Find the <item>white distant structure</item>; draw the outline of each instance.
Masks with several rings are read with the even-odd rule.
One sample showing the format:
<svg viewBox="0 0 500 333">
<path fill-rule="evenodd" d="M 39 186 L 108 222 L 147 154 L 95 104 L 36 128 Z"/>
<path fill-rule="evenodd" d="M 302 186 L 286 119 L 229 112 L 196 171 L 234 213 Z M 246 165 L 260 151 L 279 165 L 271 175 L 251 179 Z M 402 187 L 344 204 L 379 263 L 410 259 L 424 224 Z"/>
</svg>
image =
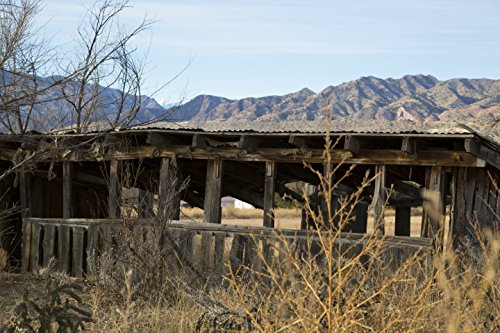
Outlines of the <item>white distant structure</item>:
<svg viewBox="0 0 500 333">
<path fill-rule="evenodd" d="M 228 196 L 221 198 L 221 206 L 222 208 L 231 207 L 243 209 L 248 209 L 255 208 L 250 204 L 235 198 Z"/>
</svg>

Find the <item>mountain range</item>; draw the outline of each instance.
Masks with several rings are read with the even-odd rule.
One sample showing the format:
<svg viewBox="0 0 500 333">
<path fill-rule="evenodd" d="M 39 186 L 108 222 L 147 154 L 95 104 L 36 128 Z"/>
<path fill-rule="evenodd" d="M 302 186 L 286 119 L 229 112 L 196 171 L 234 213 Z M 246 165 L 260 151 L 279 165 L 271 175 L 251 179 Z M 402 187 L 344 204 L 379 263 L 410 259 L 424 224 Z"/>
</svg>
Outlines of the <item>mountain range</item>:
<svg viewBox="0 0 500 333">
<path fill-rule="evenodd" d="M 484 79 L 453 79 L 441 81 L 430 75 L 407 75 L 398 79 L 389 78 L 385 79 L 368 76 L 334 86 L 329 86 L 317 93 L 305 87 L 299 91 L 281 96 L 251 97 L 237 100 L 209 95 L 199 95 L 186 103 L 170 109 L 169 121 L 186 121 L 198 123 L 210 121 L 262 121 L 271 122 L 320 120 L 326 117 L 365 120 L 405 120 L 419 123 L 433 121 L 455 121 L 476 119 L 484 121 L 500 119 L 500 80 Z"/>
</svg>

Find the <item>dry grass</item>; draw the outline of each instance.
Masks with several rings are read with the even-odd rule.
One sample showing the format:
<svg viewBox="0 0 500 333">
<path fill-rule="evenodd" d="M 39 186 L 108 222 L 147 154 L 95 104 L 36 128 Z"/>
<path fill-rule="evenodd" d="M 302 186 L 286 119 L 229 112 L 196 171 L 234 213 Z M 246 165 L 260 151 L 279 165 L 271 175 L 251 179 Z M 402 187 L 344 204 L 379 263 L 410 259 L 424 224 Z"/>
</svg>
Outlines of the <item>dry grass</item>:
<svg viewBox="0 0 500 333">
<path fill-rule="evenodd" d="M 315 251 L 299 251 L 297 243 L 287 241 L 276 231 L 276 241 L 270 251 L 278 256 L 267 257 L 262 246 L 255 247 L 261 264 L 250 264 L 232 272 L 229 261 L 226 266 L 228 273 L 222 282 L 207 281 L 189 272 L 173 269 L 166 257 L 172 252 L 171 248 L 161 248 L 161 256 L 156 248 L 122 247 L 118 257 L 105 266 L 112 269 L 102 270 L 91 282 L 85 282 L 84 304 L 96 321 L 85 327 L 91 332 L 246 332 L 500 332 L 500 235 L 496 232 L 477 230 L 474 238 L 465 238 L 461 249 L 453 252 L 448 245 L 442 253 L 418 253 L 402 262 L 395 256 L 391 257 L 380 240 L 366 235 L 363 245 L 357 244 L 347 247 L 339 245 L 340 229 L 331 228 L 333 219 L 337 219 L 340 227 L 348 223 L 352 208 L 360 199 L 363 190 L 376 176 L 367 176 L 360 189 L 345 199 L 339 212 L 327 207 L 329 215 L 317 214 L 307 203 L 305 208 L 316 227 L 325 233 L 319 233 L 319 248 Z M 321 190 L 326 202 L 331 203 L 330 196 L 335 185 L 325 180 L 334 178 L 318 174 L 321 180 Z M 255 219 L 256 211 L 239 214 L 226 210 L 225 219 Z M 19 298 L 22 290 L 17 279 L 11 279 L 13 297 Z M 297 219 L 296 212 L 282 212 L 284 220 Z M 164 233 L 160 228 L 154 244 L 160 244 Z M 0 319 L 0 325 L 11 317 L 8 311 Z M 197 211 L 183 209 L 195 220 Z M 375 229 L 378 221 L 371 220 L 371 228 Z"/>
<path fill-rule="evenodd" d="M 222 219 L 263 219 L 263 210 L 254 208 L 250 209 L 243 209 L 231 207 L 226 207 L 222 209 Z M 297 208 L 276 208 L 274 211 L 275 217 L 280 219 L 291 218 L 297 218 L 301 216 L 301 211 Z M 199 208 L 181 208 L 181 218 L 185 219 L 202 220 L 203 218 L 203 210 Z"/>
</svg>

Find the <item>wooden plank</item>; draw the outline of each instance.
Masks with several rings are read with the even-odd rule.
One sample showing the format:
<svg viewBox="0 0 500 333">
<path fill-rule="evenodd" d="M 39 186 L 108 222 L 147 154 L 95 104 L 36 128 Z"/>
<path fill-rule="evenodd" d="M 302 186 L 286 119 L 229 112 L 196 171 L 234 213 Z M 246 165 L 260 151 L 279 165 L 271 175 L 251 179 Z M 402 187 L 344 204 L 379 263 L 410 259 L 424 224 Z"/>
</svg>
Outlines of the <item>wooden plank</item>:
<svg viewBox="0 0 500 333">
<path fill-rule="evenodd" d="M 240 269 L 243 263 L 243 259 L 245 247 L 245 236 L 244 236 L 240 234 L 235 234 L 232 241 L 230 253 L 230 258 L 231 270 L 233 274 L 236 274 Z"/>
<path fill-rule="evenodd" d="M 274 227 L 274 198 L 276 178 L 276 163 L 272 161 L 268 161 L 266 164 L 265 174 L 264 193 L 264 212 L 263 225 L 266 227 Z"/>
<path fill-rule="evenodd" d="M 213 233 L 218 232 L 224 232 L 228 234 L 238 234 L 245 235 L 252 234 L 260 236 L 264 236 L 277 237 L 275 228 L 259 227 L 260 226 L 251 227 L 245 226 L 183 221 L 169 221 L 169 227 L 185 230 L 192 230 L 198 232 L 208 231 Z M 96 225 L 103 228 L 113 228 L 122 229 L 122 224 L 121 220 L 98 219 L 79 219 L 75 218 L 71 219 L 49 218 L 26 218 L 25 221 L 45 224 L 49 223 L 77 227 Z M 424 238 L 385 235 L 385 236 L 370 235 L 369 237 L 374 237 L 383 240 L 389 244 L 399 245 L 420 246 L 428 246 L 432 244 L 431 240 Z M 287 229 L 281 228 L 279 234 L 292 238 L 306 238 L 317 237 L 317 233 L 322 233 L 325 238 L 329 232 L 313 230 L 307 230 Z M 356 233 L 348 233 L 342 232 L 339 237 L 348 241 L 355 241 L 362 240 L 368 236 Z M 140 220 L 138 221 L 146 226 L 152 222 L 146 220 Z"/>
<path fill-rule="evenodd" d="M 99 241 L 99 230 L 97 225 L 91 226 L 87 229 L 87 245 L 86 249 L 87 259 L 87 275 L 94 273 L 97 268 L 99 251 L 98 247 Z M 140 229 L 138 226 L 136 229 Z M 91 266 L 91 269 L 88 267 Z"/>
<path fill-rule="evenodd" d="M 385 223 L 384 218 L 386 198 L 385 180 L 386 176 L 386 169 L 385 165 L 376 165 L 375 170 L 375 174 L 378 176 L 375 180 L 375 186 L 373 198 L 371 205 L 374 211 L 375 217 L 375 226 L 374 230 L 376 234 L 385 235 Z"/>
<path fill-rule="evenodd" d="M 63 218 L 69 218 L 73 217 L 72 214 L 72 162 L 65 161 L 63 164 Z"/>
<path fill-rule="evenodd" d="M 38 223 L 33 223 L 32 226 L 32 232 L 31 241 L 30 252 L 31 250 L 30 257 L 30 271 L 33 272 L 37 272 L 39 268 L 40 248 L 40 239 L 41 225 Z"/>
<path fill-rule="evenodd" d="M 72 246 L 72 267 L 71 272 L 73 276 L 78 277 L 83 277 L 84 273 L 84 236 L 85 228 L 78 227 L 74 227 L 72 230 L 73 239 Z"/>
<path fill-rule="evenodd" d="M 225 240 L 226 236 L 225 233 L 215 233 L 215 249 L 214 270 L 217 282 L 219 279 L 220 281 L 221 276 L 225 274 L 224 265 L 224 260 Z"/>
<path fill-rule="evenodd" d="M 207 151 L 200 149 L 191 150 L 189 146 L 180 145 L 178 146 L 170 146 L 160 149 L 154 146 L 131 146 L 124 148 L 118 148 L 106 155 L 105 159 L 109 160 L 114 159 L 120 160 L 165 157 L 173 157 L 191 159 L 209 159 L 218 158 L 226 160 L 249 161 L 257 161 L 264 162 L 270 160 L 278 162 L 300 163 L 306 162 L 313 163 L 319 163 L 323 162 L 324 149 L 312 149 L 304 151 L 300 148 L 257 148 L 255 153 L 242 154 L 242 150 L 236 147 L 223 147 L 211 148 Z M 484 167 L 485 161 L 468 152 L 452 150 L 428 149 L 418 151 L 416 159 L 401 150 L 377 149 L 365 149 L 355 156 L 349 150 L 341 149 L 331 149 L 332 163 L 363 164 L 371 165 L 376 164 L 398 165 L 445 166 Z M 74 154 L 63 159 L 71 161 L 95 161 L 97 156 L 90 154 Z M 64 160 L 56 155 L 54 160 Z"/>
<path fill-rule="evenodd" d="M 188 260 L 191 265 L 195 262 L 194 258 L 195 250 L 195 243 L 196 231 L 191 230 L 187 230 L 189 231 L 186 231 L 186 238 L 184 250 L 186 260 Z"/>
<path fill-rule="evenodd" d="M 212 233 L 210 232 L 202 232 L 201 235 L 201 245 L 200 252 L 201 252 L 199 257 L 200 259 L 200 268 L 203 270 L 208 270 L 211 268 L 212 248 Z"/>
<path fill-rule="evenodd" d="M 452 201 L 450 225 L 450 234 L 453 247 L 456 248 L 460 245 L 460 239 L 466 232 L 467 219 L 466 212 L 466 193 L 468 178 L 468 172 L 467 168 L 458 167 L 460 168 L 454 168 L 454 171 L 452 181 L 453 192 Z"/>
<path fill-rule="evenodd" d="M 398 236 L 410 236 L 411 222 L 411 207 L 396 207 L 395 212 L 395 235 Z"/>
<path fill-rule="evenodd" d="M 58 250 L 59 270 L 63 272 L 70 272 L 70 252 L 71 254 L 70 234 L 71 230 L 69 226 L 60 225 L 58 228 Z"/>
<path fill-rule="evenodd" d="M 221 223 L 221 190 L 222 186 L 223 166 L 223 161 L 220 159 L 216 159 L 212 160 L 207 160 L 207 168 L 204 205 L 204 222 L 215 223 Z"/>
<path fill-rule="evenodd" d="M 47 268 L 48 262 L 49 264 L 50 259 L 54 257 L 54 253 L 55 247 L 54 248 L 55 236 L 55 225 L 50 225 L 48 224 L 43 226 L 44 230 L 43 241 L 43 266 Z"/>
<path fill-rule="evenodd" d="M 23 219 L 22 230 L 22 237 L 23 241 L 22 242 L 22 258 L 21 271 L 24 273 L 30 271 L 30 263 L 32 235 L 32 222 Z"/>
<path fill-rule="evenodd" d="M 446 197 L 447 193 L 446 188 L 446 175 L 444 171 L 441 167 L 430 167 L 428 170 L 428 180 L 426 180 L 426 191 L 423 193 L 424 197 L 424 219 L 422 224 L 421 237 L 433 238 L 438 249 L 442 249 L 444 238 L 444 226 L 446 202 Z"/>
<path fill-rule="evenodd" d="M 110 161 L 109 174 L 109 183 L 108 187 L 109 191 L 108 198 L 108 214 L 109 218 L 116 218 L 120 217 L 120 192 L 119 188 L 118 167 L 118 160 L 114 159 Z"/>
<path fill-rule="evenodd" d="M 170 213 L 168 211 L 170 204 L 168 201 L 172 199 L 168 197 L 171 190 L 172 185 L 171 178 L 171 158 L 162 158 L 161 161 L 160 171 L 159 178 L 158 201 L 158 214 L 157 214 L 160 219 L 164 220 L 168 219 L 167 213 L 168 214 Z"/>
</svg>

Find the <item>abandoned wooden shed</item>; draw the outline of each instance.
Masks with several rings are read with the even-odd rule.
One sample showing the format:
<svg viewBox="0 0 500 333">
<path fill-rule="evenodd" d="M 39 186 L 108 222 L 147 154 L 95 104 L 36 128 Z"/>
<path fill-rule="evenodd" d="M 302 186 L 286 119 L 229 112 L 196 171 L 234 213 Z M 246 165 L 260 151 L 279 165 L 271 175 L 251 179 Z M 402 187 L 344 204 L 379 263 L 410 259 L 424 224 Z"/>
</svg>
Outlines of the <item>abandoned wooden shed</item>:
<svg viewBox="0 0 500 333">
<path fill-rule="evenodd" d="M 273 209 L 275 193 L 302 202 L 303 194 L 292 190 L 287 184 L 301 182 L 318 191 L 319 180 L 313 169 L 325 174 L 333 167 L 337 168 L 332 181 L 339 183 L 333 192 L 338 199 L 361 186 L 367 172 L 375 177 L 373 183 L 362 191 L 362 199 L 353 210 L 355 216 L 343 231 L 352 233 L 351 238 L 367 232 L 368 209 L 372 210 L 376 220 L 384 221 L 384 204 L 395 208 L 395 232 L 387 240 L 425 244 L 443 240 L 445 231 L 456 246 L 471 233 L 472 223 L 494 229 L 499 227 L 500 197 L 496 187 L 500 182 L 500 145 L 467 128 L 408 124 L 350 129 L 332 124 L 328 131 L 331 142 L 329 163 L 325 163 L 325 125 L 290 124 L 279 128 L 255 130 L 235 126 L 225 129 L 220 126 L 190 127 L 161 123 L 118 131 L 80 134 L 70 132 L 43 134 L 33 134 L 28 143 L 4 136 L 0 158 L 0 170 L 3 174 L 14 165 L 21 166 L 0 181 L 0 202 L 4 211 L 17 206 L 21 209 L 3 216 L 1 246 L 22 259 L 22 269 L 28 271 L 46 263 L 53 256 L 59 260 L 62 268 L 78 276 L 85 273 L 85 251 L 91 251 L 98 233 L 106 229 L 93 230 L 91 226 L 119 220 L 127 201 L 136 197 L 137 217 L 146 219 L 166 214 L 164 202 L 172 193 L 176 195 L 167 215 L 170 220 L 181 220 L 179 204 L 181 199 L 204 210 L 204 223 L 176 222 L 172 226 L 215 236 L 215 254 L 228 233 L 249 232 L 241 228 L 208 225 L 221 223 L 220 199 L 227 194 L 264 210 L 262 234 L 274 227 Z M 410 235 L 411 210 L 416 207 L 424 207 L 420 235 Z M 429 212 L 426 201 L 430 192 L 440 214 Z M 175 179 L 187 180 L 187 187 L 178 192 L 172 190 Z M 374 233 L 385 234 L 384 223 L 379 223 Z M 292 237 L 308 231 L 285 231 Z M 304 218 L 303 228 L 307 228 L 307 218 Z"/>
</svg>

